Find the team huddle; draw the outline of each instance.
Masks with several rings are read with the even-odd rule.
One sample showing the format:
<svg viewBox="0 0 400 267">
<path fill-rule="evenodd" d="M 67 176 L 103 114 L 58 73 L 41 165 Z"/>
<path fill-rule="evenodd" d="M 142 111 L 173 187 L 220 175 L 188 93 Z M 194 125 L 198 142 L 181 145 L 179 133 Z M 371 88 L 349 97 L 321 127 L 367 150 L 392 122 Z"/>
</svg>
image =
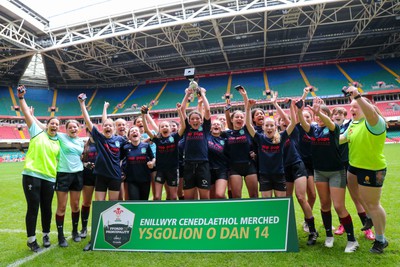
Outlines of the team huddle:
<svg viewBox="0 0 400 267">
<path fill-rule="evenodd" d="M 224 114 L 212 119 L 205 88 L 186 88 L 182 102 L 176 105 L 179 121 L 159 121 L 157 125 L 149 114 L 149 107 L 141 106 L 141 115 L 136 118 L 128 130 L 126 120 L 107 118 L 107 101 L 104 106 L 101 131 L 92 123 L 85 104 L 86 94 L 79 94 L 78 99 L 88 135 L 86 144 L 78 135 L 81 126 L 74 119 L 66 122 L 66 133 L 58 133 L 60 121 L 56 118 L 50 118 L 45 125 L 38 121 L 24 99 L 26 91 L 18 87 L 18 95 L 31 138 L 23 173 L 23 185 L 28 207 L 26 217 L 28 247 L 36 253 L 42 249 L 36 239 L 35 233 L 39 206 L 41 210 L 43 247 L 50 247 L 49 237 L 52 213 L 51 206 L 54 190 L 57 196 L 56 221 L 59 247 L 68 247 L 63 228 L 69 192 L 72 217 L 72 240 L 78 242 L 87 237 L 87 227 L 93 191 L 97 201 L 107 200 L 148 200 L 151 192 L 154 200 L 161 200 L 165 188 L 166 200 L 224 199 L 228 191 L 228 198 L 242 198 L 243 180 L 250 198 L 258 198 L 260 193 L 263 198 L 292 196 L 294 192 L 304 214 L 304 229 L 309 232 L 307 245 L 315 245 L 319 236 L 315 226 L 313 208 L 317 194 L 321 204 L 321 216 L 326 235 L 324 245 L 329 248 L 334 246 L 331 208 L 332 202 L 341 224 L 334 234 L 346 234 L 348 241 L 344 251 L 348 253 L 355 252 L 359 245 L 355 237 L 352 218 L 345 206 L 345 189 L 348 188 L 363 226 L 364 236 L 374 241 L 371 253 L 382 253 L 389 244 L 384 235 L 386 215 L 380 203 L 381 190 L 386 172 L 386 163 L 383 153 L 387 124 L 378 109 L 359 93 L 357 88 L 352 86 L 346 89 L 351 98 L 351 119 L 347 121 L 347 109 L 336 107 L 331 111 L 320 98 L 315 97 L 311 106 L 305 106 L 305 100 L 311 88 L 305 87 L 302 98 L 286 100 L 291 115 L 286 114 L 277 101 L 277 92 L 272 93 L 271 102 L 277 110 L 277 118 L 266 116 L 265 111 L 255 107 L 256 101 L 248 98 L 246 90 L 240 86 L 237 90 L 243 98 L 245 110 L 232 110 L 228 99 Z M 186 109 L 193 95 L 197 96 L 197 108 L 187 114 Z M 83 227 L 78 231 L 80 217 Z M 376 235 L 370 230 L 374 226 Z M 80 208 L 80 195 L 83 199 Z"/>
</svg>

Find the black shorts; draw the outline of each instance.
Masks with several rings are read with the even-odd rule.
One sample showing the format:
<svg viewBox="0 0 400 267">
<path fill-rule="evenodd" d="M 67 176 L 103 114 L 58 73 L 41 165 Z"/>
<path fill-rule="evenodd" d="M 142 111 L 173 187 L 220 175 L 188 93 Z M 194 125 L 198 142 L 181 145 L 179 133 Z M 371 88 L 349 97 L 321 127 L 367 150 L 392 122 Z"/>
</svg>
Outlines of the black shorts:
<svg viewBox="0 0 400 267">
<path fill-rule="evenodd" d="M 311 176 L 315 176 L 314 175 L 313 163 L 311 162 L 303 162 L 305 166 L 307 173 L 307 177 Z"/>
<path fill-rule="evenodd" d="M 191 189 L 196 187 L 202 189 L 210 189 L 211 183 L 210 172 L 209 167 L 209 163 L 205 161 L 200 161 L 202 162 L 185 162 L 184 169 L 184 183 L 183 188 L 186 189 Z"/>
<path fill-rule="evenodd" d="M 179 176 L 178 171 L 176 168 L 175 170 L 169 171 L 157 171 L 156 177 L 155 178 L 155 182 L 162 184 L 163 184 L 166 182 L 168 186 L 175 187 L 177 187 L 179 184 Z"/>
<path fill-rule="evenodd" d="M 179 173 L 179 178 L 183 178 L 184 172 L 184 165 L 183 164 L 179 164 L 178 175 Z"/>
<path fill-rule="evenodd" d="M 90 169 L 84 168 L 83 173 L 83 185 L 86 186 L 95 186 L 96 176 L 97 175 L 93 174 L 93 169 Z"/>
<path fill-rule="evenodd" d="M 211 169 L 210 171 L 211 179 L 211 183 L 212 185 L 215 184 L 216 180 L 221 179 L 228 180 L 228 172 L 226 168 L 220 168 L 216 169 Z"/>
<path fill-rule="evenodd" d="M 280 191 L 286 191 L 286 182 L 285 175 L 283 174 L 268 174 L 270 175 L 264 174 L 259 174 L 259 184 L 260 186 L 259 191 L 263 192 L 264 191 L 269 191 L 273 190 Z"/>
<path fill-rule="evenodd" d="M 57 174 L 55 186 L 55 191 L 65 192 L 74 191 L 81 191 L 83 187 L 83 171 L 78 171 L 80 172 L 69 173 L 61 172 L 57 172 Z"/>
<path fill-rule="evenodd" d="M 350 165 L 348 169 L 349 172 L 357 176 L 357 180 L 359 185 L 367 186 L 372 187 L 382 187 L 385 179 L 386 173 L 386 168 L 384 169 L 375 171 L 371 170 L 363 169 L 354 167 Z"/>
<path fill-rule="evenodd" d="M 229 175 L 236 175 L 245 176 L 253 174 L 257 174 L 257 170 L 256 165 L 254 161 L 248 161 L 250 162 L 242 163 L 234 163 L 230 165 L 230 170 Z"/>
<path fill-rule="evenodd" d="M 289 166 L 286 166 L 284 169 L 285 174 L 286 182 L 294 183 L 295 180 L 303 176 L 306 177 L 308 176 L 306 168 L 303 162 L 301 161 L 297 163 Z"/>
<path fill-rule="evenodd" d="M 95 191 L 103 192 L 107 192 L 107 190 L 112 191 L 120 191 L 121 184 L 121 180 L 119 179 L 114 179 L 107 177 L 99 175 L 97 175 L 96 178 Z"/>
</svg>

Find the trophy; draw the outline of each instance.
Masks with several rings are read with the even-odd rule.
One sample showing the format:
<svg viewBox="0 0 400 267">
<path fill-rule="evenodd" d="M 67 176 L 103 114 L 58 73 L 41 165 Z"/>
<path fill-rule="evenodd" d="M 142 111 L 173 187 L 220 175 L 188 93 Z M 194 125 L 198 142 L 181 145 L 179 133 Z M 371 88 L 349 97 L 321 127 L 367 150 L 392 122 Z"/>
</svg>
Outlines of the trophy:
<svg viewBox="0 0 400 267">
<path fill-rule="evenodd" d="M 190 81 L 189 86 L 189 88 L 191 88 L 193 92 L 197 94 L 197 96 L 199 96 L 201 95 L 201 91 L 199 87 L 197 82 L 194 80 L 195 76 L 195 68 L 189 68 L 184 70 L 184 77 Z"/>
</svg>

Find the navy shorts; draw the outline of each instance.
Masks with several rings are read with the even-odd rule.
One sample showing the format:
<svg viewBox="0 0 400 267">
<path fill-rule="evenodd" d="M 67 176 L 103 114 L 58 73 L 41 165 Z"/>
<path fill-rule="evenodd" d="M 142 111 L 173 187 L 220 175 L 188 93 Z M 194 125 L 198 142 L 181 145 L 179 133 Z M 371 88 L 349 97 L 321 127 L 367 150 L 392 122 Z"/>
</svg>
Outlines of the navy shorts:
<svg viewBox="0 0 400 267">
<path fill-rule="evenodd" d="M 107 190 L 114 191 L 120 191 L 121 184 L 121 180 L 119 179 L 115 179 L 99 175 L 97 175 L 96 178 L 95 191 L 102 192 L 107 192 Z"/>
<path fill-rule="evenodd" d="M 363 169 L 354 167 L 350 165 L 348 169 L 349 172 L 357 176 L 358 184 L 360 185 L 372 187 L 382 187 L 385 179 L 386 173 L 386 168 L 384 169 L 375 171 L 371 170 Z"/>
<path fill-rule="evenodd" d="M 303 176 L 308 178 L 308 174 L 305 166 L 303 162 L 301 161 L 297 163 L 289 166 L 285 166 L 284 170 L 285 174 L 286 182 L 294 183 L 295 180 Z"/>
<path fill-rule="evenodd" d="M 96 176 L 97 175 L 93 174 L 93 169 L 84 168 L 83 173 L 83 185 L 86 186 L 95 186 Z"/>
<path fill-rule="evenodd" d="M 230 170 L 229 175 L 236 175 L 245 176 L 253 174 L 257 174 L 257 170 L 256 165 L 254 161 L 248 161 L 250 162 L 242 163 L 234 163 L 230 165 Z"/>
<path fill-rule="evenodd" d="M 202 189 L 210 189 L 211 185 L 211 180 L 210 176 L 209 163 L 204 161 L 200 161 L 202 162 L 185 162 L 184 169 L 184 183 L 183 188 L 186 189 L 191 189 L 196 187 Z"/>
<path fill-rule="evenodd" d="M 65 192 L 74 191 L 81 191 L 83 187 L 83 171 L 78 171 L 80 172 L 69 173 L 61 172 L 57 172 L 57 174 L 55 186 L 55 191 Z"/>
<path fill-rule="evenodd" d="M 169 171 L 157 171 L 156 177 L 155 178 L 155 182 L 162 184 L 163 184 L 166 182 L 168 186 L 175 187 L 177 187 L 179 184 L 179 176 L 178 171 L 176 168 L 175 170 Z"/>
<path fill-rule="evenodd" d="M 216 169 L 212 169 L 210 170 L 211 178 L 211 183 L 212 185 L 215 184 L 216 180 L 221 179 L 228 180 L 228 172 L 226 168 L 220 168 Z"/>
<path fill-rule="evenodd" d="M 260 174 L 259 177 L 259 181 L 260 189 L 259 189 L 261 192 L 266 191 L 276 190 L 277 191 L 286 191 L 286 182 L 285 175 L 283 174 L 268 174 L 270 175 L 264 174 Z"/>
<path fill-rule="evenodd" d="M 313 163 L 311 162 L 305 162 L 303 161 L 304 164 L 307 172 L 307 176 L 314 176 L 314 172 Z"/>
</svg>

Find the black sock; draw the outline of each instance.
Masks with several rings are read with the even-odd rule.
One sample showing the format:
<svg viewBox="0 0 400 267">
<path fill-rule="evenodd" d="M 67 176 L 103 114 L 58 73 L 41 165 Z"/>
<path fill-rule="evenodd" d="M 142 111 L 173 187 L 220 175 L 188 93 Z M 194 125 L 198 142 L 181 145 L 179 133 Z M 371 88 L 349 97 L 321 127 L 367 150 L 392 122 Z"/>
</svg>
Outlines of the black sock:
<svg viewBox="0 0 400 267">
<path fill-rule="evenodd" d="M 61 216 L 56 214 L 56 224 L 58 233 L 58 237 L 59 239 L 64 237 L 63 229 L 64 219 L 64 215 Z"/>
<path fill-rule="evenodd" d="M 72 231 L 73 233 L 77 233 L 78 229 L 79 220 L 80 214 L 79 210 L 78 212 L 71 212 L 72 221 L 72 225 L 73 229 Z"/>
<path fill-rule="evenodd" d="M 354 230 L 351 215 L 350 217 L 350 213 L 349 215 L 343 218 L 340 218 L 341 223 L 344 227 L 345 230 L 347 234 L 347 237 L 348 241 L 355 241 L 354 232 Z"/>
<path fill-rule="evenodd" d="M 81 216 L 82 224 L 82 228 L 87 228 L 89 215 L 90 213 L 90 206 L 88 207 L 82 205 L 81 210 Z"/>
<path fill-rule="evenodd" d="M 315 226 L 314 217 L 312 217 L 308 219 L 306 217 L 305 220 L 309 228 L 309 232 L 312 233 L 316 232 Z"/>
<path fill-rule="evenodd" d="M 321 210 L 321 214 L 327 237 L 333 237 L 332 230 L 332 215 L 330 210 L 325 212 Z"/>
<path fill-rule="evenodd" d="M 365 225 L 367 218 L 367 216 L 365 212 L 360 212 L 362 213 L 358 213 L 358 215 L 362 223 L 362 225 Z"/>
</svg>

